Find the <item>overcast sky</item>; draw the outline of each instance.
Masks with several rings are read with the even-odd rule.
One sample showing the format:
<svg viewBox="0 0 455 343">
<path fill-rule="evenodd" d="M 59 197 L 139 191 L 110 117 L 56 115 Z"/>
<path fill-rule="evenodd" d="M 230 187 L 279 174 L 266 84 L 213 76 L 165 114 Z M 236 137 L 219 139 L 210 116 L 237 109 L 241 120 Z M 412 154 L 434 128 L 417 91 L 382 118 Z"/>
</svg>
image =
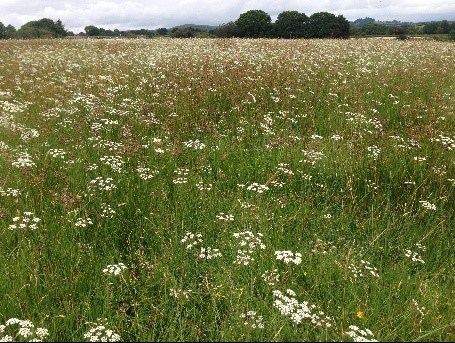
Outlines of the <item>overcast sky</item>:
<svg viewBox="0 0 455 343">
<path fill-rule="evenodd" d="M 121 30 L 142 28 L 153 29 L 161 27 L 170 28 L 177 25 L 186 24 L 200 24 L 217 25 L 236 20 L 240 14 L 252 9 L 260 9 L 270 14 L 273 21 L 280 12 L 287 10 L 297 10 L 308 15 L 322 11 L 342 15 L 349 20 L 354 20 L 358 18 L 371 17 L 377 20 L 421 21 L 442 20 L 455 20 L 455 0 L 148 0 L 91 0 L 33 0 L 29 1 L 19 0 L 0 0 L 0 21 L 6 25 L 11 24 L 17 28 L 29 21 L 44 18 L 61 19 L 66 28 L 76 33 L 83 31 L 85 26 L 92 25 L 109 29 L 117 28 Z"/>
</svg>

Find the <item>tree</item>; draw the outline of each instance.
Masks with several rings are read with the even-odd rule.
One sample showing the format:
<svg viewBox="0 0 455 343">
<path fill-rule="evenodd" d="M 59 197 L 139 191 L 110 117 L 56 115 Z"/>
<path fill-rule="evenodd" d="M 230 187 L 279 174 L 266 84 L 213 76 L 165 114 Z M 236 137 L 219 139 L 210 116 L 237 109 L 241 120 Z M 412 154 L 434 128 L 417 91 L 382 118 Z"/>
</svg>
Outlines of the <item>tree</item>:
<svg viewBox="0 0 455 343">
<path fill-rule="evenodd" d="M 238 31 L 237 27 L 235 23 L 231 21 L 218 27 L 218 28 L 215 33 L 216 35 L 217 36 L 221 38 L 228 38 L 235 37 L 238 35 Z"/>
<path fill-rule="evenodd" d="M 338 30 L 333 38 L 341 38 L 345 39 L 349 38 L 350 34 L 350 25 L 348 20 L 342 15 L 338 15 L 336 18 L 337 26 L 338 26 Z"/>
<path fill-rule="evenodd" d="M 195 35 L 195 29 L 190 27 L 179 27 L 181 28 L 176 28 L 176 30 L 172 32 L 172 37 L 177 38 L 193 38 Z"/>
<path fill-rule="evenodd" d="M 88 37 L 89 36 L 99 36 L 101 32 L 100 28 L 97 27 L 93 25 L 89 25 L 84 28 L 84 30 Z"/>
<path fill-rule="evenodd" d="M 350 30 L 349 23 L 342 15 L 336 16 L 334 14 L 326 12 L 318 12 L 310 16 L 309 21 L 309 28 L 310 36 L 316 38 L 348 38 L 350 34 Z"/>
<path fill-rule="evenodd" d="M 17 31 L 16 36 L 19 38 L 29 39 L 34 38 L 57 38 L 66 37 L 67 33 L 60 19 L 55 22 L 48 18 L 44 18 L 37 21 L 31 21 L 25 24 Z"/>
<path fill-rule="evenodd" d="M 15 35 L 16 31 L 15 27 L 10 24 L 8 26 L 7 25 L 5 30 L 6 34 L 6 38 L 11 38 Z"/>
<path fill-rule="evenodd" d="M 281 38 L 300 38 L 304 37 L 307 30 L 306 25 L 309 19 L 307 15 L 303 13 L 299 13 L 298 11 L 284 11 L 278 15 L 277 19 L 274 24 L 273 27 L 274 36 Z"/>
<path fill-rule="evenodd" d="M 397 26 L 390 28 L 389 34 L 396 35 L 398 39 L 402 40 L 406 40 L 408 37 L 408 27 L 406 26 Z"/>
<path fill-rule="evenodd" d="M 240 15 L 235 24 L 238 30 L 238 35 L 241 37 L 258 38 L 270 36 L 272 26 L 271 19 L 270 15 L 265 12 L 261 10 L 250 10 Z"/>
<path fill-rule="evenodd" d="M 455 30 L 451 30 L 449 33 L 449 36 L 448 37 L 450 41 L 455 41 Z"/>
<path fill-rule="evenodd" d="M 59 18 L 55 23 L 53 27 L 53 30 L 57 36 L 58 37 L 63 37 L 67 36 L 67 31 L 66 31 L 64 26 L 61 20 Z"/>
<path fill-rule="evenodd" d="M 166 28 L 158 28 L 156 31 L 158 35 L 166 35 L 168 33 L 168 29 Z"/>
<path fill-rule="evenodd" d="M 0 39 L 5 39 L 6 37 L 6 28 L 2 22 L 0 22 Z"/>
</svg>

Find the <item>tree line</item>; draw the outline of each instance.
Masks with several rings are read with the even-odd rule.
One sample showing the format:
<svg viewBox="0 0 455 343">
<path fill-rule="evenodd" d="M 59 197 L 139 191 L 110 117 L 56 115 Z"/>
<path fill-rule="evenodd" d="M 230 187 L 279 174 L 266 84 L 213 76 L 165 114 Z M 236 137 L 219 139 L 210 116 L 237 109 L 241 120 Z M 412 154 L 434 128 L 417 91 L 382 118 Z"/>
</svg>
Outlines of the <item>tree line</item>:
<svg viewBox="0 0 455 343">
<path fill-rule="evenodd" d="M 387 22 L 379 22 L 372 18 L 367 17 L 362 19 L 358 19 L 351 23 L 351 35 L 356 36 L 372 36 L 389 35 L 432 35 L 436 34 L 455 35 L 455 22 L 449 22 L 446 20 L 424 23 L 403 23 L 395 21 Z"/>
<path fill-rule="evenodd" d="M 273 24 L 270 15 L 261 10 L 250 10 L 240 15 L 238 19 L 213 29 L 205 30 L 194 27 L 176 27 L 171 29 L 163 28 L 152 30 L 145 29 L 124 31 L 99 28 L 93 25 L 86 26 L 79 35 L 92 37 L 103 36 L 117 37 L 122 36 L 143 36 L 150 37 L 156 35 L 166 35 L 178 38 L 187 38 L 199 36 L 203 33 L 207 36 L 223 37 L 268 38 L 349 38 L 349 22 L 342 16 L 324 12 L 315 13 L 309 17 L 305 14 L 297 11 L 285 11 L 279 14 L 277 19 Z M 34 21 L 30 21 L 17 30 L 11 25 L 6 26 L 0 22 L 0 39 L 17 38 L 21 39 L 42 38 L 59 38 L 73 35 L 75 34 L 66 30 L 60 19 L 56 21 L 46 18 Z"/>
<path fill-rule="evenodd" d="M 315 13 L 310 16 L 296 11 L 285 11 L 279 14 L 275 22 L 273 24 L 269 14 L 261 10 L 251 10 L 241 14 L 237 20 L 220 26 L 217 31 L 217 36 L 222 37 L 263 38 L 287 38 L 291 39 L 302 38 L 348 38 L 350 35 L 350 29 L 349 22 L 341 15 L 337 16 L 331 13 L 325 12 L 321 12 Z"/>
<path fill-rule="evenodd" d="M 122 31 L 117 29 L 113 30 L 101 28 L 91 25 L 85 27 L 84 32 L 80 32 L 78 36 L 99 37 L 140 37 L 167 36 L 178 38 L 205 37 L 218 37 L 227 38 L 231 37 L 248 38 L 283 38 L 287 39 L 310 38 L 347 38 L 351 36 L 390 35 L 403 36 L 417 34 L 448 34 L 449 38 L 455 40 L 455 22 L 442 21 L 416 24 L 395 22 L 377 22 L 372 18 L 358 19 L 351 23 L 342 16 L 326 12 L 315 13 L 310 16 L 296 11 L 284 11 L 280 13 L 274 23 L 269 14 L 261 10 L 250 10 L 241 14 L 237 20 L 226 23 L 216 27 L 211 27 L 203 25 L 183 25 L 169 29 L 161 28 L 155 30 L 143 29 Z M 68 36 L 74 36 L 73 32 L 66 30 L 61 20 L 54 21 L 48 18 L 28 22 L 17 30 L 11 25 L 6 26 L 0 22 L 0 39 L 7 39 L 60 38 Z"/>
</svg>

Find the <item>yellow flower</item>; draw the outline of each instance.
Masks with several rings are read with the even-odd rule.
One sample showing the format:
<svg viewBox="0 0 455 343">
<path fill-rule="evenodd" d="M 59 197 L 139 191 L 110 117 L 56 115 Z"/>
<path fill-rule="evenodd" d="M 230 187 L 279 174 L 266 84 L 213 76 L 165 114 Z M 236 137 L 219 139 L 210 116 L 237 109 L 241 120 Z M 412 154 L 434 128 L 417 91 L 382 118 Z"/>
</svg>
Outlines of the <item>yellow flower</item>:
<svg viewBox="0 0 455 343">
<path fill-rule="evenodd" d="M 359 309 L 357 309 L 356 312 L 356 317 L 360 319 L 363 319 L 364 317 L 364 312 Z"/>
</svg>

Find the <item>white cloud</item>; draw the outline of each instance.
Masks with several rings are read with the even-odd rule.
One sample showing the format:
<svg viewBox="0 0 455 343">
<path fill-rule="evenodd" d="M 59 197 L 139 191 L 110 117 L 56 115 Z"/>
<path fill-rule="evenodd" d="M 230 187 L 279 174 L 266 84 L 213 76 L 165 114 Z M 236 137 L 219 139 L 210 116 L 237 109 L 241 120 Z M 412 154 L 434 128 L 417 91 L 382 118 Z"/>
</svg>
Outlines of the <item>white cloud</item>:
<svg viewBox="0 0 455 343">
<path fill-rule="evenodd" d="M 149 28 L 168 27 L 188 23 L 216 25 L 235 20 L 243 13 L 251 9 L 262 9 L 268 13 L 274 18 L 281 12 L 285 10 L 297 10 L 308 15 L 317 12 L 324 11 L 344 15 L 349 21 L 368 16 L 380 20 L 422 21 L 433 20 L 455 20 L 455 1 L 439 0 L 323 0 L 316 1 L 284 0 L 181 0 L 174 1 L 164 0 L 149 1 L 143 0 L 99 0 L 95 1 L 81 0 L 36 0 L 32 1 L 14 0 L 0 0 L 0 21 L 6 24 L 12 24 L 17 28 L 29 21 L 44 18 L 61 19 L 67 29 L 77 32 L 82 31 L 85 26 L 90 25 L 112 29 Z"/>
</svg>

